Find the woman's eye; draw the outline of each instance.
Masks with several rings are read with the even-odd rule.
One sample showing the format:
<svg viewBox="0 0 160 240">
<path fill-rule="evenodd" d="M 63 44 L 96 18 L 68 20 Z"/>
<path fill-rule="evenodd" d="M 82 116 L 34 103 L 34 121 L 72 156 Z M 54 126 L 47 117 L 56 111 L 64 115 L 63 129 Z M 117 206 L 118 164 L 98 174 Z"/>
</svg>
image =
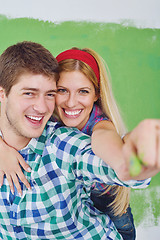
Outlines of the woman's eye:
<svg viewBox="0 0 160 240">
<path fill-rule="evenodd" d="M 58 90 L 57 88 L 57 93 L 61 93 L 62 94 L 67 92 L 67 90 L 65 89 L 59 88 Z"/>
<path fill-rule="evenodd" d="M 81 88 L 80 93 L 84 94 L 88 94 L 90 92 L 87 90 L 82 89 Z"/>
</svg>

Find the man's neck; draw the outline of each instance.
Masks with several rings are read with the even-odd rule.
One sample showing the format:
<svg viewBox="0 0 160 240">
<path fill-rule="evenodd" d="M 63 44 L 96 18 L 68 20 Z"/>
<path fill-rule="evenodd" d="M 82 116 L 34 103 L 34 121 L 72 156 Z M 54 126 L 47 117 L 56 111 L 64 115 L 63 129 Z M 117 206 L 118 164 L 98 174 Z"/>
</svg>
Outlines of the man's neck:
<svg viewBox="0 0 160 240">
<path fill-rule="evenodd" d="M 3 139 L 6 144 L 12 147 L 17 150 L 21 150 L 22 149 L 26 146 L 27 146 L 29 142 L 31 139 L 19 134 L 14 129 L 13 127 L 8 124 L 8 120 L 5 118 L 1 118 L 1 115 L 0 118 L 0 129 L 2 136 Z"/>
<path fill-rule="evenodd" d="M 16 136 L 16 135 L 9 132 L 6 132 L 8 131 L 0 127 L 0 132 L 1 130 L 2 137 L 5 143 L 10 146 L 17 150 L 20 150 L 24 148 L 29 143 L 30 139 L 26 139 L 26 138 L 20 136 Z"/>
</svg>

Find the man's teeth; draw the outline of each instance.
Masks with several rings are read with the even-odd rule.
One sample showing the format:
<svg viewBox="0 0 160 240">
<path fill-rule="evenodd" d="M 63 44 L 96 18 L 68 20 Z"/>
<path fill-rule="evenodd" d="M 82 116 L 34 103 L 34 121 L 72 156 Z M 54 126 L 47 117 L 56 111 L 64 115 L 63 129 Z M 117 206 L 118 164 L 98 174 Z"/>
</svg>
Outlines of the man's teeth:
<svg viewBox="0 0 160 240">
<path fill-rule="evenodd" d="M 73 111 L 66 111 L 65 109 L 65 113 L 68 115 L 73 116 L 78 114 L 82 111 L 81 110 Z"/>
<path fill-rule="evenodd" d="M 42 117 L 38 117 L 30 116 L 26 116 L 29 118 L 33 120 L 39 121 L 43 118 Z"/>
</svg>

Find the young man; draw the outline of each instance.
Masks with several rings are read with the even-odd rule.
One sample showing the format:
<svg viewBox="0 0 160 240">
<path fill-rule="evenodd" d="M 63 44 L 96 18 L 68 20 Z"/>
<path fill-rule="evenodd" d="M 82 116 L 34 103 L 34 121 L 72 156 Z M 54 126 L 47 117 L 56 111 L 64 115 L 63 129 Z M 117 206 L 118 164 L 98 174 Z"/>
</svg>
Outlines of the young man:
<svg viewBox="0 0 160 240">
<path fill-rule="evenodd" d="M 93 154 L 90 143 L 90 138 L 75 129 L 70 129 L 63 127 L 56 130 L 56 123 L 47 122 L 53 113 L 55 101 L 54 97 L 56 90 L 56 81 L 58 78 L 57 70 L 58 66 L 56 61 L 52 55 L 44 48 L 38 44 L 30 42 L 22 42 L 8 48 L 0 57 L 0 94 L 1 108 L 0 125 L 1 135 L 6 143 L 19 151 L 26 161 L 31 166 L 32 172 L 25 172 L 27 178 L 32 188 L 30 191 L 22 184 L 22 189 L 23 193 L 20 197 L 17 192 L 13 194 L 10 190 L 8 182 L 4 178 L 4 184 L 0 190 L 0 239 L 24 239 L 28 240 L 39 239 L 86 239 L 122 239 L 118 233 L 110 219 L 94 208 L 90 198 L 90 186 L 95 181 L 104 182 L 108 184 L 116 184 L 135 187 L 146 187 L 149 183 L 150 179 L 139 181 L 135 181 L 123 182 L 119 180 L 113 170 L 100 159 Z M 140 175 L 138 179 L 143 179 Z"/>
</svg>

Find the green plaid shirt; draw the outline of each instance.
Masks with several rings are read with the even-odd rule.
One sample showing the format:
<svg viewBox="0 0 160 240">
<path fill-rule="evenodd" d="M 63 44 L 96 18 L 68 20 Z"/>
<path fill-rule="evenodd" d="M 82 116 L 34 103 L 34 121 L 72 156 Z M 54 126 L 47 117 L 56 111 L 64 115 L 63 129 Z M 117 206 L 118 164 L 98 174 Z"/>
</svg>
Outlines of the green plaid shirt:
<svg viewBox="0 0 160 240">
<path fill-rule="evenodd" d="M 6 177 L 0 192 L 0 238 L 12 240 L 16 239 L 23 240 L 63 239 L 68 240 L 78 239 L 83 240 L 92 240 L 105 239 L 115 240 L 122 239 L 109 217 L 106 216 L 93 207 L 92 201 L 90 199 L 90 187 L 94 181 L 110 184 L 116 184 L 141 188 L 147 186 L 150 180 L 140 181 L 130 181 L 127 183 L 122 183 L 117 177 L 112 169 L 99 158 L 92 153 L 90 142 L 90 137 L 75 129 L 69 129 L 65 127 L 55 129 L 56 124 L 49 121 L 41 137 L 37 139 L 32 139 L 26 147 L 20 151 L 20 152 L 32 168 L 32 173 L 25 172 L 26 176 L 32 187 L 32 190 L 28 190 L 22 183 L 23 196 L 19 197 L 17 193 L 13 196 L 11 192 Z"/>
</svg>

